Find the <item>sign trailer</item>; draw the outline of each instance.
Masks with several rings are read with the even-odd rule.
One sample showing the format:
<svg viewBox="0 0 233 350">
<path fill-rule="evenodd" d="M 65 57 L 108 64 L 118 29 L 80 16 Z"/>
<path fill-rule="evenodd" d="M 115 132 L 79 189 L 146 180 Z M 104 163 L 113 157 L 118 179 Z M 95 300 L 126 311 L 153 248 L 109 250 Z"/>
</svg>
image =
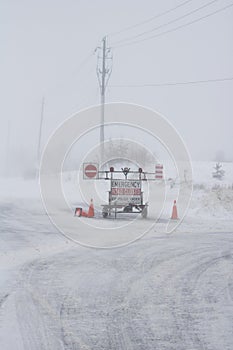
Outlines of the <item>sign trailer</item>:
<svg viewBox="0 0 233 350">
<path fill-rule="evenodd" d="M 116 218 L 118 213 L 128 213 L 141 214 L 143 218 L 146 218 L 148 213 L 148 203 L 144 203 L 143 198 L 142 183 L 145 181 L 158 181 L 163 179 L 163 175 L 162 168 L 158 169 L 160 170 L 159 178 L 155 173 L 144 172 L 141 167 L 137 171 L 133 171 L 126 167 L 116 171 L 113 166 L 108 170 L 98 171 L 98 164 L 94 163 L 84 163 L 83 168 L 83 175 L 84 179 L 89 179 L 106 180 L 110 182 L 110 189 L 108 192 L 108 204 L 102 204 L 102 214 L 105 219 L 113 214 Z"/>
</svg>

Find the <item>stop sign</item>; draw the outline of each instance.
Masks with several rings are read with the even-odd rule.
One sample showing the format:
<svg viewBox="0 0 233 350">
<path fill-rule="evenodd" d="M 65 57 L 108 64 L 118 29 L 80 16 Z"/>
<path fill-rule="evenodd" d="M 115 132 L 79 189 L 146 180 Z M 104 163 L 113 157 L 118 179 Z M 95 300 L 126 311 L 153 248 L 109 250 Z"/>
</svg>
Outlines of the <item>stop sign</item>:
<svg viewBox="0 0 233 350">
<path fill-rule="evenodd" d="M 97 175 L 98 169 L 97 171 L 97 166 L 93 164 L 88 164 L 84 166 L 84 173 L 87 178 L 95 178 Z"/>
</svg>

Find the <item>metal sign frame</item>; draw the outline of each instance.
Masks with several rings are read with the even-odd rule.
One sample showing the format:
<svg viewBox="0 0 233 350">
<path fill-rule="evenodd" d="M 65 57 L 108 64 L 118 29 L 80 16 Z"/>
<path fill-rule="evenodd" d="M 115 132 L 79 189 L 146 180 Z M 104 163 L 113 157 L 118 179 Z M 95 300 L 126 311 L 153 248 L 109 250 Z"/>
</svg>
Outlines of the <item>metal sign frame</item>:
<svg viewBox="0 0 233 350">
<path fill-rule="evenodd" d="M 148 213 L 148 203 L 144 203 L 143 198 L 143 182 L 148 181 L 155 181 L 157 182 L 163 180 L 156 178 L 156 172 L 144 172 L 141 167 L 136 171 L 126 167 L 119 170 L 115 170 L 113 166 L 108 170 L 104 170 L 98 171 L 97 176 L 92 178 L 87 178 L 90 180 L 105 180 L 110 181 L 110 189 L 108 192 L 108 204 L 102 204 L 102 214 L 105 219 L 113 213 L 116 219 L 118 213 L 124 213 L 141 214 L 143 218 L 146 218 Z M 86 164 L 90 164 L 97 165 L 97 170 L 99 167 L 97 163 L 83 163 Z"/>
</svg>

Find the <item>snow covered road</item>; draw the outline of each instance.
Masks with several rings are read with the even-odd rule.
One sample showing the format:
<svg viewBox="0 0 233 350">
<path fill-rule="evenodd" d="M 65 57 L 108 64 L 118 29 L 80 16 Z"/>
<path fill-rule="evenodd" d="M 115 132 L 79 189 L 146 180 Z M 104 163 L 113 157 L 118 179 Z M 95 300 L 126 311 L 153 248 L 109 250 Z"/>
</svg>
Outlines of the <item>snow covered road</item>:
<svg viewBox="0 0 233 350">
<path fill-rule="evenodd" d="M 87 350 L 152 349 L 209 350 L 232 349 L 233 333 L 233 232 L 190 233 L 182 232 L 168 236 L 158 232 L 152 232 L 140 240 L 126 247 L 106 250 L 85 248 L 74 244 L 57 233 L 44 213 L 36 208 L 35 204 L 26 212 L 23 207 L 8 205 L 1 205 L 1 217 L 2 231 L 1 235 L 0 322 L 0 348 L 5 350 L 78 349 Z"/>
</svg>

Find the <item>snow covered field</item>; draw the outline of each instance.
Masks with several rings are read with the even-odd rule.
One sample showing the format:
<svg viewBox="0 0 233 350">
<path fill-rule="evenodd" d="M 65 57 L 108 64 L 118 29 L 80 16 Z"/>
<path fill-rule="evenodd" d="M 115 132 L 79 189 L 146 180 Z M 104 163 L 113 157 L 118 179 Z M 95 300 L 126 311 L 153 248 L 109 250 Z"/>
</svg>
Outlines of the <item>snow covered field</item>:
<svg viewBox="0 0 233 350">
<path fill-rule="evenodd" d="M 214 163 L 197 162 L 193 164 L 194 170 L 194 191 L 189 211 L 185 219 L 173 235 L 164 234 L 164 222 L 169 218 L 176 188 L 172 189 L 160 222 L 141 239 L 125 247 L 104 250 L 88 248 L 75 244 L 60 234 L 50 221 L 43 208 L 39 195 L 39 189 L 35 182 L 16 179 L 0 180 L 1 192 L 0 212 L 1 222 L 0 269 L 0 349 L 8 350 L 73 349 L 101 349 L 105 350 L 118 349 L 139 349 L 232 350 L 233 336 L 232 328 L 233 317 L 233 163 L 222 164 L 226 173 L 223 181 L 212 179 L 211 174 Z M 148 221 L 152 215 L 150 211 Z"/>
</svg>

